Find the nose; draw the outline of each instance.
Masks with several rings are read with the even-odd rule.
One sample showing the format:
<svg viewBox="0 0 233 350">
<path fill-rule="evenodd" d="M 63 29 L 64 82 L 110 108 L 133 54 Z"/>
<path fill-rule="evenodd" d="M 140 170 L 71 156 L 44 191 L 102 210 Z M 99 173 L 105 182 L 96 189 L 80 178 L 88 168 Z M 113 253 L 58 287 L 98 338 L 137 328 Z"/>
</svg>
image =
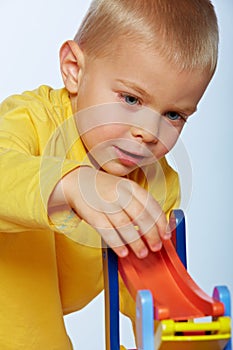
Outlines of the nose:
<svg viewBox="0 0 233 350">
<path fill-rule="evenodd" d="M 140 127 L 134 126 L 132 127 L 131 128 L 131 133 L 133 137 L 138 139 L 142 141 L 142 142 L 149 143 L 157 143 L 158 141 L 158 134 L 157 130 L 154 134 L 154 131 L 153 133 L 146 129 Z"/>
<path fill-rule="evenodd" d="M 149 143 L 157 143 L 159 138 L 160 127 L 161 121 L 161 115 L 157 112 L 151 109 L 147 108 L 144 108 L 140 110 L 134 116 L 134 124 L 131 124 L 131 133 L 133 137 L 138 139 L 142 142 Z"/>
</svg>

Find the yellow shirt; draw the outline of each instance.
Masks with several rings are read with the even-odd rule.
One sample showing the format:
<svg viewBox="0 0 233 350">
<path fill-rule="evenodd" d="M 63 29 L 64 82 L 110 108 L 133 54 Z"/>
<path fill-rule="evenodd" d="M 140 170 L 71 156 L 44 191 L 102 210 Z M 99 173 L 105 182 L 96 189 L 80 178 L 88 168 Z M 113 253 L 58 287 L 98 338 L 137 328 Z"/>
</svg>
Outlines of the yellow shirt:
<svg viewBox="0 0 233 350">
<path fill-rule="evenodd" d="M 102 261 L 99 234 L 84 222 L 79 220 L 72 211 L 62 212 L 50 221 L 47 214 L 48 199 L 56 184 L 64 175 L 82 164 L 89 164 L 85 150 L 77 132 L 72 115 L 71 105 L 66 89 L 54 90 L 46 86 L 41 86 L 37 90 L 10 97 L 0 105 L 0 168 L 0 281 L 0 349 L 9 350 L 40 350 L 44 349 L 67 350 L 72 348 L 64 328 L 63 315 L 82 308 L 103 290 Z M 133 172 L 130 177 L 149 190 L 162 206 L 166 214 L 179 204 L 179 187 L 178 176 L 170 167 L 164 158 L 157 164 L 145 169 L 148 184 L 141 170 Z M 121 311 L 134 318 L 135 306 L 121 280 Z"/>
</svg>

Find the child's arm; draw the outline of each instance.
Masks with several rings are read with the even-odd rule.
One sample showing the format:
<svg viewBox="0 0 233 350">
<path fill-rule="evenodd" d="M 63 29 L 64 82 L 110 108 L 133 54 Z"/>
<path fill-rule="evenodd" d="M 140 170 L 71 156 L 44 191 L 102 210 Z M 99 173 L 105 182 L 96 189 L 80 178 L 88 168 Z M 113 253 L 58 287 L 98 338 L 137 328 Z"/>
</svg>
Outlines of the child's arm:
<svg viewBox="0 0 233 350">
<path fill-rule="evenodd" d="M 128 244 L 138 257 L 142 258 L 147 255 L 147 246 L 153 251 L 158 251 L 161 247 L 161 239 L 167 239 L 171 237 L 167 230 L 167 220 L 159 205 L 148 192 L 133 181 L 115 176 L 99 171 L 87 166 L 81 166 L 68 174 L 58 183 L 49 199 L 48 210 L 50 215 L 57 208 L 68 205 L 76 212 L 77 216 L 84 220 L 96 229 L 101 235 L 107 244 L 120 256 L 125 256 L 128 250 L 125 245 Z"/>
<path fill-rule="evenodd" d="M 43 95 L 47 96 L 50 91 L 46 88 L 42 88 L 35 92 L 28 92 L 22 95 L 16 95 L 8 98 L 0 104 L 0 218 L 0 224 L 1 232 L 10 233 L 16 233 L 28 231 L 45 230 L 60 231 L 58 225 L 53 225 L 48 217 L 47 209 L 48 199 L 55 186 L 62 177 L 69 172 L 83 163 L 73 159 L 66 159 L 66 149 L 56 155 L 56 147 L 60 150 L 60 144 L 63 145 L 63 139 L 56 137 L 56 130 L 60 130 L 56 120 L 54 122 L 53 113 L 53 108 L 48 105 L 47 100 L 43 97 L 46 103 L 43 105 L 41 101 Z M 72 132 L 70 138 L 73 143 Z"/>
</svg>

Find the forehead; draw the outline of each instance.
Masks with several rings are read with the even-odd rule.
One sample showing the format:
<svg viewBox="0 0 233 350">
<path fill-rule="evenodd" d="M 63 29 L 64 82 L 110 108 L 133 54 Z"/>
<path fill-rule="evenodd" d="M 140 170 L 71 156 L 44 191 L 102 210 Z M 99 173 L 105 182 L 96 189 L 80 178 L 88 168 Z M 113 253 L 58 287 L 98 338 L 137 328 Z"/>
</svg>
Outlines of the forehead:
<svg viewBox="0 0 233 350">
<path fill-rule="evenodd" d="M 123 85 L 130 89 L 144 94 L 149 102 L 154 103 L 156 98 L 160 100 L 168 100 L 170 104 L 183 103 L 193 105 L 189 108 L 195 109 L 198 102 L 205 90 L 209 82 L 210 78 L 209 73 L 199 69 L 186 70 L 180 71 L 180 69 L 166 60 L 158 54 L 154 48 L 148 47 L 140 43 L 130 42 L 126 41 L 116 41 L 109 54 L 99 59 L 100 70 L 104 74 L 103 79 L 111 79 L 118 84 Z"/>
<path fill-rule="evenodd" d="M 160 52 L 159 45 L 148 45 L 146 41 L 139 40 L 137 41 L 135 37 L 132 41 L 129 37 L 124 38 L 120 37 L 114 41 L 110 47 L 107 47 L 105 54 L 99 58 L 105 63 L 113 64 L 117 73 L 120 70 L 127 71 L 131 74 L 141 77 L 142 73 L 147 74 L 145 78 L 152 77 L 156 77 L 162 69 L 173 75 L 182 75 L 182 73 L 187 73 L 185 74 L 195 76 L 202 75 L 205 70 L 207 71 L 209 67 L 203 68 L 192 68 L 182 69 L 183 65 L 177 61 L 175 64 L 175 59 L 176 53 L 174 53 L 174 59 L 171 61 L 167 59 L 167 55 Z M 166 49 L 169 51 L 169 44 Z"/>
</svg>

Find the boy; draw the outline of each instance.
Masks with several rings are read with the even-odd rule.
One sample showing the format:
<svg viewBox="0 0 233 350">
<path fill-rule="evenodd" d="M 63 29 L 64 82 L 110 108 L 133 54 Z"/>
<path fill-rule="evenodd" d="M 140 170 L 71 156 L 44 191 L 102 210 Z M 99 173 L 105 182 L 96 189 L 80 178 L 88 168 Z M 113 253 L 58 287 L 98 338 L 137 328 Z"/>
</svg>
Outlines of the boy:
<svg viewBox="0 0 233 350">
<path fill-rule="evenodd" d="M 93 2 L 74 40 L 68 41 L 62 46 L 60 53 L 61 71 L 65 87 L 59 91 L 43 86 L 34 91 L 11 97 L 1 104 L 0 142 L 1 146 L 1 193 L 0 216 L 1 230 L 0 277 L 3 284 L 0 291 L 1 315 L 0 345 L 2 349 L 72 349 L 64 328 L 63 315 L 81 309 L 102 290 L 101 235 L 120 257 L 126 256 L 130 248 L 140 258 L 146 258 L 149 249 L 156 251 L 161 248 L 162 240 L 170 238 L 166 217 L 179 202 L 179 187 L 177 175 L 169 166 L 164 157 L 176 142 L 189 116 L 194 112 L 214 72 L 217 61 L 218 33 L 216 17 L 212 6 L 208 0 L 177 0 L 175 8 L 173 0 L 137 0 L 133 2 L 125 0 L 99 0 Z M 134 304 L 121 282 L 121 310 L 134 319 Z"/>
</svg>

